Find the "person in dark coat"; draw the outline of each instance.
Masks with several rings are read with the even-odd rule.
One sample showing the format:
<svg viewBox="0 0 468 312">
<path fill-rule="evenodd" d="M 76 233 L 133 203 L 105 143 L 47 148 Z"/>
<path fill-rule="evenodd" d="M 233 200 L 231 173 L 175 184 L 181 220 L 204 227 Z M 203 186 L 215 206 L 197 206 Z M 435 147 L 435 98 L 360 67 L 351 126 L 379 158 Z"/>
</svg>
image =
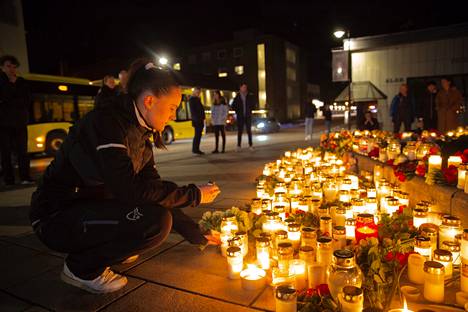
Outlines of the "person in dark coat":
<svg viewBox="0 0 468 312">
<path fill-rule="evenodd" d="M 113 104 L 116 100 L 118 93 L 116 89 L 115 79 L 114 77 L 110 75 L 106 75 L 103 79 L 103 84 L 101 88 L 95 98 L 95 108 L 97 109 L 101 109 Z"/>
<path fill-rule="evenodd" d="M 126 277 L 111 271 L 110 266 L 135 259 L 138 254 L 161 245 L 168 236 L 172 227 L 191 243 L 202 247 L 220 242 L 215 237 L 202 234 L 198 225 L 182 211 L 187 206 L 195 207 L 200 204 L 212 202 L 219 193 L 219 188 L 213 184 L 179 186 L 172 182 L 162 180 L 156 168 L 150 137 L 158 148 L 164 147 L 160 134 L 168 121 L 174 120 L 181 100 L 181 90 L 171 73 L 160 69 L 146 60 L 137 60 L 129 70 L 128 94 L 116 98 L 116 102 L 102 109 L 91 111 L 71 128 L 68 135 L 54 159 L 47 168 L 31 200 L 30 220 L 34 231 L 41 241 L 52 250 L 67 254 L 61 277 L 64 282 L 93 293 L 109 293 L 123 288 L 127 282 Z"/>
<path fill-rule="evenodd" d="M 323 108 L 323 114 L 325 122 L 325 125 L 327 130 L 327 134 L 330 134 L 331 130 L 332 120 L 332 113 L 331 109 L 329 105 L 325 105 Z"/>
<path fill-rule="evenodd" d="M 236 113 L 236 118 L 238 130 L 238 134 L 237 151 L 240 151 L 241 147 L 242 138 L 243 132 L 245 126 L 248 136 L 248 141 L 250 150 L 253 150 L 252 133 L 251 129 L 252 123 L 252 112 L 257 106 L 257 101 L 254 95 L 248 92 L 248 87 L 246 83 L 242 83 L 240 86 L 239 92 L 234 99 L 232 104 L 232 108 Z"/>
<path fill-rule="evenodd" d="M 202 103 L 200 98 L 201 88 L 194 88 L 192 95 L 189 100 L 189 107 L 191 114 L 192 121 L 192 125 L 194 129 L 194 135 L 192 147 L 192 153 L 194 154 L 201 155 L 206 154 L 200 150 L 200 144 L 203 131 L 205 123 L 205 111 Z"/>
<path fill-rule="evenodd" d="M 463 104 L 463 97 L 461 93 L 453 84 L 451 78 L 442 78 L 441 81 L 442 88 L 437 94 L 436 99 L 436 103 L 438 114 L 438 125 L 437 130 L 444 133 L 448 131 L 456 129 L 459 126 L 460 122 L 458 118 L 458 112 Z"/>
<path fill-rule="evenodd" d="M 390 106 L 390 115 L 392 119 L 394 126 L 394 133 L 399 133 L 402 123 L 404 126 L 404 131 L 411 131 L 411 124 L 413 120 L 413 112 L 411 104 L 408 97 L 408 88 L 406 84 L 401 84 L 399 92 L 393 99 Z"/>
<path fill-rule="evenodd" d="M 31 103 L 31 96 L 29 88 L 25 80 L 21 77 L 17 77 L 17 68 L 20 65 L 16 57 L 10 55 L 0 56 L 0 64 L 1 68 L 0 75 L 0 128 L 1 162 L 5 184 L 8 185 L 13 185 L 15 181 L 14 167 L 12 163 L 12 153 L 15 152 L 18 158 L 19 176 L 22 184 L 31 184 L 33 182 L 30 176 L 30 159 L 27 151 L 28 141 L 28 134 L 27 125 L 29 121 L 29 110 Z"/>
<path fill-rule="evenodd" d="M 315 116 L 317 112 L 317 108 L 316 108 L 315 104 L 312 103 L 308 101 L 305 105 L 305 140 L 311 140 L 312 138 L 313 124 Z"/>
<path fill-rule="evenodd" d="M 418 123 L 421 123 L 424 130 L 437 129 L 437 112 L 436 105 L 437 87 L 435 81 L 431 81 L 427 83 L 426 91 L 423 96 L 420 102 L 419 102 L 417 118 L 418 118 Z"/>
<path fill-rule="evenodd" d="M 362 129 L 371 131 L 374 130 L 378 130 L 379 128 L 379 124 L 377 118 L 373 117 L 371 112 L 369 111 L 367 111 L 364 116 L 364 120 Z"/>
</svg>

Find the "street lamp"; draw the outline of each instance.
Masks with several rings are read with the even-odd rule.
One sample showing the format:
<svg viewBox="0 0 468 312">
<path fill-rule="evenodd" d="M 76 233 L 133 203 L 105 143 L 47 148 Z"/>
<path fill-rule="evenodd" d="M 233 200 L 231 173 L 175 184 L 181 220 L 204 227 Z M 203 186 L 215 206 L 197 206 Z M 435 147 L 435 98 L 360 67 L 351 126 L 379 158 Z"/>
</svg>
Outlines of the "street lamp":
<svg viewBox="0 0 468 312">
<path fill-rule="evenodd" d="M 160 57 L 159 60 L 159 64 L 164 66 L 168 64 L 168 59 L 165 57 Z"/>
<path fill-rule="evenodd" d="M 348 89 L 348 104 L 346 108 L 347 113 L 348 115 L 348 119 L 347 121 L 348 125 L 348 129 L 351 129 L 350 116 L 351 112 L 350 109 L 352 101 L 352 95 L 351 91 L 352 85 L 352 78 L 351 73 L 352 69 L 351 48 L 350 36 L 350 32 L 349 30 L 337 29 L 333 34 L 336 38 L 340 39 L 344 37 L 345 33 L 346 34 L 348 45 L 348 83 L 349 81 Z M 343 42 L 343 48 L 345 48 L 345 44 Z M 346 123 L 346 118 L 345 121 Z"/>
</svg>

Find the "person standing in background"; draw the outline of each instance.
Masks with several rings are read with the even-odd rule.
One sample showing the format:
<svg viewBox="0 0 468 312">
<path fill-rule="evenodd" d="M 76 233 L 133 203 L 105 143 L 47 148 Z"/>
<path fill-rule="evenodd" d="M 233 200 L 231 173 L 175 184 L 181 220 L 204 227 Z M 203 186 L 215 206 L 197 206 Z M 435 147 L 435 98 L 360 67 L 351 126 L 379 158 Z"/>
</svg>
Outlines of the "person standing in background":
<svg viewBox="0 0 468 312">
<path fill-rule="evenodd" d="M 418 109 L 418 115 L 417 115 L 419 127 L 425 130 L 437 129 L 437 112 L 436 105 L 437 87 L 434 81 L 427 82 L 426 91 L 419 104 Z"/>
<path fill-rule="evenodd" d="M 192 123 L 195 132 L 193 140 L 192 149 L 192 154 L 203 155 L 206 154 L 200 150 L 201 139 L 204 127 L 205 117 L 205 113 L 203 105 L 200 98 L 201 89 L 197 86 L 193 91 L 191 96 L 189 100 L 189 108 L 191 113 Z"/>
<path fill-rule="evenodd" d="M 246 83 L 241 83 L 240 87 L 239 92 L 234 99 L 232 105 L 233 110 L 236 112 L 237 125 L 238 129 L 238 138 L 237 151 L 241 151 L 241 146 L 243 130 L 244 126 L 245 126 L 248 136 L 249 147 L 253 152 L 252 132 L 251 128 L 252 120 L 252 110 L 256 108 L 257 102 L 254 95 L 248 92 L 248 88 Z"/>
<path fill-rule="evenodd" d="M 214 94 L 214 102 L 211 108 L 211 120 L 214 128 L 215 138 L 215 150 L 211 153 L 219 153 L 218 147 L 219 141 L 219 136 L 221 133 L 222 141 L 222 148 L 221 152 L 224 153 L 225 151 L 225 145 L 226 141 L 225 128 L 226 120 L 228 115 L 229 109 L 225 99 L 221 94 L 219 90 L 216 90 Z"/>
<path fill-rule="evenodd" d="M 0 58 L 0 137 L 1 161 L 5 184 L 8 185 L 14 185 L 15 181 L 14 168 L 12 161 L 12 153 L 16 152 L 18 159 L 19 175 L 22 184 L 31 184 L 33 182 L 30 176 L 30 160 L 27 152 L 28 138 L 28 132 L 27 125 L 29 121 L 29 108 L 31 104 L 31 96 L 30 91 L 26 82 L 22 77 L 17 77 L 17 68 L 21 65 L 15 56 L 5 55 Z"/>
<path fill-rule="evenodd" d="M 127 92 L 128 73 L 126 70 L 121 70 L 119 74 L 119 83 L 118 92 L 116 92 L 120 95 L 121 94 L 126 94 Z"/>
<path fill-rule="evenodd" d="M 327 130 L 327 134 L 330 134 L 331 130 L 332 120 L 332 112 L 329 105 L 325 105 L 324 108 L 323 112 L 325 123 L 325 125 Z"/>
<path fill-rule="evenodd" d="M 402 123 L 404 126 L 404 131 L 411 131 L 411 125 L 413 118 L 413 113 L 411 105 L 408 98 L 408 86 L 405 84 L 401 84 L 399 92 L 393 99 L 390 106 L 390 115 L 392 119 L 394 126 L 394 133 L 399 133 Z"/>
<path fill-rule="evenodd" d="M 97 109 L 101 109 L 113 104 L 118 94 L 116 89 L 115 78 L 111 75 L 106 75 L 103 79 L 103 84 L 101 88 L 95 98 L 95 108 Z"/>
<path fill-rule="evenodd" d="M 316 106 L 312 103 L 310 102 L 306 102 L 305 109 L 305 140 L 310 140 L 312 139 L 313 125 L 314 120 L 317 110 Z"/>
<path fill-rule="evenodd" d="M 441 81 L 442 89 L 438 92 L 436 97 L 436 101 L 438 124 L 437 130 L 443 133 L 456 128 L 459 124 L 458 115 L 458 111 L 463 104 L 463 98 L 461 94 L 457 89 L 453 87 L 452 81 L 448 78 L 443 78 Z"/>
</svg>

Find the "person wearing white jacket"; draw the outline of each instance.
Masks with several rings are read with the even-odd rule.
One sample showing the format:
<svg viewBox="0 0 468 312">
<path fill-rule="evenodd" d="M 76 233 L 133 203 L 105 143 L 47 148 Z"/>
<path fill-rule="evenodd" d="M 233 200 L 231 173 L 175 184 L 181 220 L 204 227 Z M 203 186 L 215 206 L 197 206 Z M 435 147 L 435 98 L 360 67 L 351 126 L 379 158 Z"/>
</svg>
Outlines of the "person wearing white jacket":
<svg viewBox="0 0 468 312">
<path fill-rule="evenodd" d="M 229 110 L 229 106 L 227 104 L 225 98 L 221 94 L 219 90 L 216 90 L 214 94 L 214 101 L 211 110 L 211 121 L 214 127 L 215 139 L 215 150 L 211 153 L 219 153 L 218 147 L 219 143 L 219 136 L 221 133 L 222 139 L 222 148 L 221 152 L 224 153 L 225 151 L 225 144 L 226 140 L 225 131 L 225 125 Z"/>
</svg>

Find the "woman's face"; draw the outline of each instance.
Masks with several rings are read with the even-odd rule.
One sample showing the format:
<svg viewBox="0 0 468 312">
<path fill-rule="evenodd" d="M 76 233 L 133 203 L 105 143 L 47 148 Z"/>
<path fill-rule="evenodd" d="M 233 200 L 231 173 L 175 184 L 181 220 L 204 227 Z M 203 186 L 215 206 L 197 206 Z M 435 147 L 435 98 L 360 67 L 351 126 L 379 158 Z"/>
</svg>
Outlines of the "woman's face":
<svg viewBox="0 0 468 312">
<path fill-rule="evenodd" d="M 176 119 L 176 115 L 177 109 L 181 101 L 181 91 L 179 87 L 173 87 L 168 94 L 165 94 L 157 97 L 153 95 L 147 95 L 143 98 L 145 110 L 145 119 L 154 130 L 161 132 L 164 130 L 166 124 L 170 121 Z"/>
</svg>

